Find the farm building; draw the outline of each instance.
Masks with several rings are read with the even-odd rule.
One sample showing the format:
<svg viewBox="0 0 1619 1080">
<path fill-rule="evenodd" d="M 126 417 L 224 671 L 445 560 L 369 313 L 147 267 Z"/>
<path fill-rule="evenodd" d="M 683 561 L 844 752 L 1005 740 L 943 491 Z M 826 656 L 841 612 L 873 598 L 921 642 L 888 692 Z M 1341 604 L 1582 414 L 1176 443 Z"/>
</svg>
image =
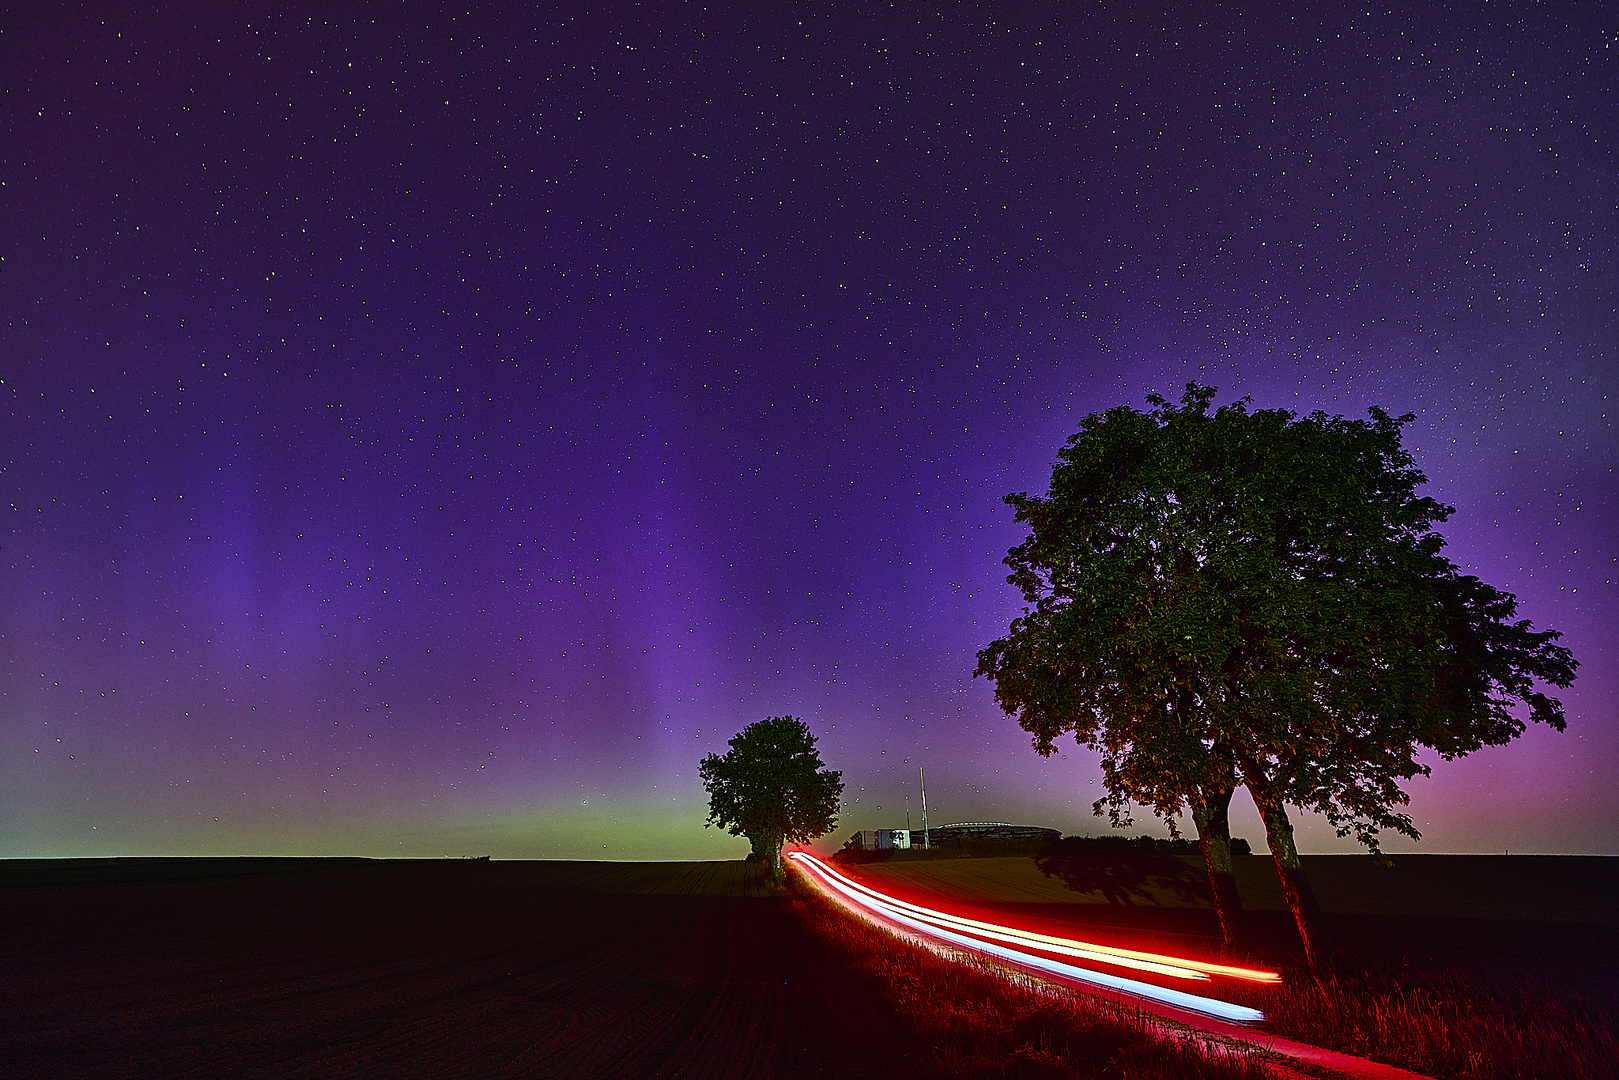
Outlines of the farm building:
<svg viewBox="0 0 1619 1080">
<path fill-rule="evenodd" d="M 965 822 L 924 830 L 887 829 L 858 831 L 844 845 L 845 850 L 868 851 L 926 847 L 937 848 L 960 848 L 964 840 L 1032 843 L 1059 839 L 1060 830 L 1046 828 L 1015 825 L 1003 822 Z"/>
<path fill-rule="evenodd" d="M 914 834 L 917 838 L 917 846 L 921 846 L 921 830 L 895 829 L 879 829 L 856 832 L 844 846 L 856 850 L 877 850 L 906 849 L 911 847 L 911 838 Z"/>
</svg>

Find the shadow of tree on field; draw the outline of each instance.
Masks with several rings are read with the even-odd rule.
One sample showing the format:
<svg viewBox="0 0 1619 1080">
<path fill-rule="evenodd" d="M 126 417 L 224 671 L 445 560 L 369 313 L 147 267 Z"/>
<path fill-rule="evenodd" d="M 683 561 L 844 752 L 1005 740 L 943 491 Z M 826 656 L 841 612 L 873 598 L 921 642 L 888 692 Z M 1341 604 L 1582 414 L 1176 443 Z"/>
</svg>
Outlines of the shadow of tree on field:
<svg viewBox="0 0 1619 1080">
<path fill-rule="evenodd" d="M 1135 906 L 1137 902 L 1159 904 L 1167 892 L 1185 902 L 1212 903 L 1206 874 L 1200 868 L 1172 854 L 1158 852 L 1153 841 L 1132 841 L 1122 837 L 1067 837 L 1047 843 L 1034 861 L 1044 875 L 1060 880 L 1069 890 L 1082 894 L 1098 893 L 1112 906 Z"/>
</svg>

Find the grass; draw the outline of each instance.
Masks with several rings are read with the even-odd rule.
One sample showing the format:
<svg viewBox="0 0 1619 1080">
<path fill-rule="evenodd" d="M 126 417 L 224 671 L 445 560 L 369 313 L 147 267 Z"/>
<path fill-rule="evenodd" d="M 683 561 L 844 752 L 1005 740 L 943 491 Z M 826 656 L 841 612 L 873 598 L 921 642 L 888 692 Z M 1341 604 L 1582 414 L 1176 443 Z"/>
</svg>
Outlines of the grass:
<svg viewBox="0 0 1619 1080">
<path fill-rule="evenodd" d="M 1182 1041 L 1149 1035 L 1124 1009 L 1096 1000 L 1043 993 L 1030 980 L 1008 981 L 1003 970 L 974 956 L 956 962 L 900 940 L 843 910 L 793 874 L 787 879 L 786 896 L 806 926 L 838 951 L 851 969 L 875 982 L 915 1036 L 908 1056 L 916 1063 L 915 1076 L 945 1080 L 1271 1080 L 1276 1074 L 1257 1051 L 1206 1047 L 1190 1036 Z"/>
<path fill-rule="evenodd" d="M 1507 978 L 1482 969 L 1418 968 L 1355 959 L 1341 952 L 1319 986 L 1300 965 L 1284 970 L 1284 986 L 1248 996 L 1248 1002 L 1267 1011 L 1266 1029 L 1282 1036 L 1450 1080 L 1614 1080 L 1619 1077 L 1619 1020 L 1613 1004 L 1582 993 L 1557 990 L 1548 983 Z M 1243 993 L 1227 994 L 1231 1000 L 1243 1001 Z"/>
<path fill-rule="evenodd" d="M 1387 1063 L 1446 1080 L 1619 1080 L 1619 997 L 1596 990 L 1573 991 L 1523 973 L 1522 966 L 1496 969 L 1483 960 L 1408 965 L 1380 939 L 1359 938 L 1381 919 L 1422 917 L 1459 942 L 1471 921 L 1544 926 L 1592 927 L 1590 949 L 1609 947 L 1616 860 L 1569 857 L 1399 856 L 1394 869 L 1377 868 L 1357 857 L 1305 857 L 1319 896 L 1360 920 L 1319 987 L 1296 960 L 1297 940 L 1282 909 L 1274 872 L 1266 856 L 1235 859 L 1245 899 L 1252 904 L 1255 953 L 1247 959 L 1283 973 L 1283 987 L 1250 990 L 1226 985 L 1219 996 L 1263 1009 L 1269 1018 L 1264 1030 L 1295 1040 Z M 1031 903 L 1072 902 L 1075 894 L 1020 859 L 951 862 L 930 867 L 875 866 L 868 870 L 878 880 L 980 900 Z M 1142 901 L 1146 910 L 1165 906 Z"/>
</svg>

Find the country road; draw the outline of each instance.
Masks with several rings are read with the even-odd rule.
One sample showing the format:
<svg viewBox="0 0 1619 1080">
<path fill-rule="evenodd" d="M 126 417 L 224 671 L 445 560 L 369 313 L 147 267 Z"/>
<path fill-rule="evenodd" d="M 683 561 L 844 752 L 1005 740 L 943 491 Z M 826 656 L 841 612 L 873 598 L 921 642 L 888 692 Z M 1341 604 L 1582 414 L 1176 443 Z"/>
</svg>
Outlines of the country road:
<svg viewBox="0 0 1619 1080">
<path fill-rule="evenodd" d="M 947 957 L 975 954 L 1048 987 L 1050 993 L 1078 992 L 1118 1003 L 1134 1012 L 1141 1027 L 1169 1039 L 1190 1033 L 1206 1047 L 1249 1047 L 1276 1055 L 1276 1075 L 1296 1080 L 1330 1076 L 1338 1080 L 1430 1080 L 1415 1072 L 1268 1034 L 1246 1026 L 1265 1020 L 1263 1012 L 1199 993 L 1120 975 L 1119 971 L 1158 968 L 1158 974 L 1184 978 L 1194 974 L 1206 982 L 1215 974 L 1261 983 L 1277 980 L 1275 974 L 1194 959 L 1177 958 L 1036 933 L 1014 926 L 945 912 L 894 898 L 843 874 L 805 852 L 791 854 L 795 870 L 858 917 L 883 925 L 896 935 Z"/>
<path fill-rule="evenodd" d="M 737 863 L 626 863 L 377 861 L 285 872 L 51 887 L 47 865 L 32 884 L 0 887 L 0 1075 L 8 1077 L 387 1077 L 800 1077 L 896 1075 L 892 1010 L 854 979 Z M 855 1024 L 870 1038 L 837 1038 Z"/>
</svg>

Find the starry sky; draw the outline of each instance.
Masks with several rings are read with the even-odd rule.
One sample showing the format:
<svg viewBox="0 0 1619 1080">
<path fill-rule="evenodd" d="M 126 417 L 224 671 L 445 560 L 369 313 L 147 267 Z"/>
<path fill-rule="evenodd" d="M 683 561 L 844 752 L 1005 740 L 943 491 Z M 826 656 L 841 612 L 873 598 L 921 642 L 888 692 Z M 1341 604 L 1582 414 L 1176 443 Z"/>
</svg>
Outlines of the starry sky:
<svg viewBox="0 0 1619 1080">
<path fill-rule="evenodd" d="M 921 825 L 917 769 L 926 766 L 931 825 L 988 818 L 1100 834 L 1096 758 L 1074 746 L 1041 760 L 972 667 L 1022 607 L 1000 561 L 1021 536 L 1003 494 L 1045 490 L 1055 452 L 1086 414 L 1200 381 L 1261 408 L 1415 414 L 1405 441 L 1444 503 L 1449 558 L 1520 598 L 1520 615 L 1559 631 L 1582 665 L 1563 734 L 1538 729 L 1410 785 L 1421 852 L 1619 852 L 1615 393 L 1619 393 L 1619 19 L 1602 5 L 984 4 L 418 4 L 278 2 L 12 5 L 0 29 L 0 856 L 296 854 L 642 859 L 741 858 L 747 842 L 709 828 L 696 763 L 753 720 L 787 713 L 808 719 L 848 801 L 827 851 L 856 829 Z M 1305 852 L 1354 851 L 1317 818 L 1300 819 Z M 1257 816 L 1240 797 L 1234 827 L 1263 850 Z"/>
</svg>

